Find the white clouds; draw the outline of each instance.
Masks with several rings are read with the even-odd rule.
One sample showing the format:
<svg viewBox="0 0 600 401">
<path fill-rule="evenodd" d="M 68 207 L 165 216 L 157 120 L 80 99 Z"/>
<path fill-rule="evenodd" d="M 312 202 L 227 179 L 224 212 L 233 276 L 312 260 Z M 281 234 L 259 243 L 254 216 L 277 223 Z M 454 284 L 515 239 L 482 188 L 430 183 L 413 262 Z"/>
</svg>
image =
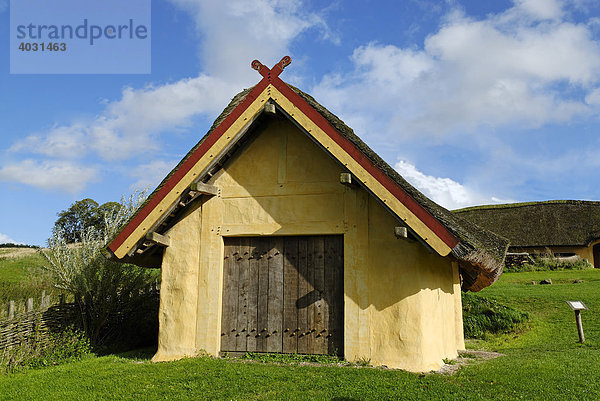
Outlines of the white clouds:
<svg viewBox="0 0 600 401">
<path fill-rule="evenodd" d="M 585 98 L 585 102 L 590 105 L 596 106 L 600 106 L 600 88 L 597 88 L 589 92 Z"/>
<path fill-rule="evenodd" d="M 178 160 L 167 161 L 157 160 L 146 164 L 140 165 L 130 171 L 130 176 L 137 180 L 130 187 L 131 190 L 144 190 L 149 189 L 151 190 L 157 186 L 160 182 L 177 164 Z"/>
<path fill-rule="evenodd" d="M 126 159 L 137 153 L 156 150 L 159 146 L 155 140 L 157 135 L 166 130 L 180 129 L 189 125 L 192 117 L 205 113 L 216 114 L 228 101 L 240 86 L 204 75 L 195 78 L 181 80 L 174 83 L 160 86 L 151 86 L 136 90 L 129 88 L 125 89 L 120 100 L 109 103 L 102 114 L 87 128 L 92 144 L 92 148 L 103 158 L 109 160 Z"/>
<path fill-rule="evenodd" d="M 29 160 L 17 164 L 4 166 L 0 172 L 0 179 L 20 182 L 43 188 L 63 189 L 70 191 L 83 189 L 87 181 L 97 177 L 91 168 L 76 166 L 71 159 L 97 156 L 107 161 L 119 162 L 143 155 L 153 154 L 161 148 L 162 134 L 166 131 L 180 130 L 189 127 L 194 117 L 204 114 L 217 114 L 237 92 L 255 82 L 259 77 L 250 67 L 251 60 L 258 57 L 267 64 L 277 62 L 284 55 L 289 53 L 289 44 L 301 33 L 310 28 L 317 27 L 327 34 L 326 24 L 318 15 L 305 12 L 299 0 L 221 1 L 171 0 L 191 14 L 195 21 L 202 40 L 202 53 L 204 72 L 195 77 L 160 85 L 149 85 L 140 89 L 125 88 L 120 99 L 108 102 L 94 119 L 56 126 L 46 132 L 34 134 L 12 145 L 9 150 L 14 154 L 36 154 L 50 159 L 42 162 Z M 33 163 L 42 169 L 37 176 L 26 170 Z M 46 180 L 50 172 L 61 176 L 61 180 Z M 74 173 L 70 174 L 60 166 L 67 166 Z M 142 180 L 133 185 L 148 184 Z M 161 170 L 156 164 L 153 171 Z"/>
<path fill-rule="evenodd" d="M 50 132 L 42 134 L 35 134 L 15 143 L 10 147 L 9 151 L 14 152 L 28 152 L 41 154 L 46 156 L 62 158 L 75 158 L 84 156 L 87 151 L 85 141 L 85 136 L 84 132 L 87 127 L 76 123 L 69 126 L 61 126 L 53 128 Z"/>
<path fill-rule="evenodd" d="M 367 127 L 396 136 L 409 136 L 419 134 L 443 135 L 452 132 L 474 131 L 481 126 L 495 127 L 517 123 L 526 126 L 535 127 L 554 122 L 566 122 L 579 115 L 590 115 L 593 111 L 584 100 L 585 94 L 591 92 L 600 82 L 600 47 L 589 25 L 583 23 L 577 24 L 567 21 L 559 1 L 522 0 L 504 13 L 489 16 L 482 20 L 473 20 L 456 11 L 448 16 L 439 31 L 429 36 L 420 50 L 410 49 L 376 43 L 371 43 L 357 48 L 352 55 L 353 71 L 344 75 L 326 77 L 312 92 L 325 104 L 337 105 L 339 114 L 350 116 L 351 123 L 367 115 L 371 117 Z M 382 121 L 392 122 L 383 126 Z"/>
<path fill-rule="evenodd" d="M 4 234 L 0 233 L 0 244 L 4 244 L 8 243 L 15 244 L 18 243 L 12 239 L 8 236 Z M 2 11 L 0 7 L 0 12 Z M 1 4 L 0 2 L 0 6 L 1 8 Z"/>
<path fill-rule="evenodd" d="M 137 90 L 130 88 L 123 89 L 121 100 L 109 102 L 101 114 L 93 120 L 85 123 L 79 122 L 69 125 L 55 127 L 46 133 L 33 135 L 13 145 L 10 150 L 16 152 L 30 152 L 58 158 L 84 157 L 88 152 L 94 152 L 104 160 L 125 160 L 141 153 L 157 149 L 156 136 L 164 130 L 172 130 L 188 126 L 191 118 L 202 113 L 215 113 L 223 107 L 239 87 L 235 88 L 233 84 L 201 74 L 198 78 L 180 80 L 174 83 L 157 86 L 150 86 Z"/>
<path fill-rule="evenodd" d="M 65 191 L 71 193 L 76 193 L 82 190 L 87 183 L 96 179 L 97 173 L 94 168 L 79 166 L 67 161 L 48 161 L 40 162 L 28 159 L 17 163 L 9 164 L 4 165 L 0 170 L 0 181 L 10 181 L 24 184 L 43 189 Z"/>
<path fill-rule="evenodd" d="M 358 69 L 365 72 L 369 77 L 373 81 L 379 85 L 394 84 L 407 84 L 414 81 L 434 68 L 435 64 L 434 60 L 430 56 L 423 52 L 409 49 L 401 49 L 393 45 L 381 46 L 374 44 L 356 48 L 352 56 L 352 60 Z"/>
<path fill-rule="evenodd" d="M 469 206 L 494 203 L 507 203 L 511 200 L 502 200 L 492 196 L 487 196 L 477 192 L 449 178 L 442 178 L 426 175 L 420 171 L 411 163 L 401 160 L 394 167 L 405 179 L 431 199 L 437 203 L 448 209 L 455 209 Z"/>
<path fill-rule="evenodd" d="M 593 82 L 597 82 L 600 71 L 600 50 L 597 43 L 592 39 L 589 27 L 584 24 L 574 24 L 566 21 L 529 23 L 512 19 L 508 20 L 498 17 L 476 22 L 462 15 L 451 20 L 437 33 L 429 37 L 425 43 L 425 51 L 444 63 L 467 69 L 467 73 L 478 71 L 470 80 L 482 80 L 488 82 L 499 77 L 513 77 L 519 79 L 529 79 L 546 83 L 550 81 L 562 80 L 575 84 L 587 85 Z"/>
<path fill-rule="evenodd" d="M 318 28 L 327 36 L 327 27 L 323 19 L 317 14 L 304 11 L 302 1 L 298 0 L 257 0 L 253 1 L 239 0 L 170 0 L 174 3 L 190 13 L 194 19 L 202 42 L 201 52 L 204 71 L 216 77 L 238 77 L 253 83 L 257 74 L 249 69 L 250 62 L 256 58 L 270 66 L 279 61 L 281 57 L 289 53 L 290 43 L 303 32 L 311 28 Z"/>
<path fill-rule="evenodd" d="M 561 18 L 563 15 L 563 11 L 561 2 L 557 0 L 515 0 L 515 8 L 514 10 L 517 15 L 525 15 L 537 20 L 551 19 L 550 20 Z"/>
</svg>

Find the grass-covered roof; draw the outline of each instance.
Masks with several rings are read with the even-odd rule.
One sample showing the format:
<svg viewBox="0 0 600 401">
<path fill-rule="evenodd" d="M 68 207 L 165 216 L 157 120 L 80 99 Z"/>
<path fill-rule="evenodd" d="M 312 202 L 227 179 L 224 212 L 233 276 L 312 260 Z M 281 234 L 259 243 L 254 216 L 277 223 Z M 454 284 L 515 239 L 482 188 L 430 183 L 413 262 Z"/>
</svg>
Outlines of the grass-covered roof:
<svg viewBox="0 0 600 401">
<path fill-rule="evenodd" d="M 577 246 L 588 246 L 600 237 L 600 201 L 557 200 L 553 201 L 519 203 L 511 204 L 478 206 L 453 211 L 459 216 L 486 229 L 493 231 L 509 239 L 511 247 Z"/>
</svg>

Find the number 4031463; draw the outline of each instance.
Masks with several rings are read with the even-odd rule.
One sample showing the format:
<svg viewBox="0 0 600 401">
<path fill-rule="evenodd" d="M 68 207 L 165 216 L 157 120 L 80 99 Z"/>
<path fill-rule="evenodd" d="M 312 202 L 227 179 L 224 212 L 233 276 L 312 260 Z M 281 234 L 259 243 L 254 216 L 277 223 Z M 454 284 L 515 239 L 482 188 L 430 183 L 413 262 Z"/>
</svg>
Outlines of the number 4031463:
<svg viewBox="0 0 600 401">
<path fill-rule="evenodd" d="M 31 51 L 63 51 L 63 52 L 67 50 L 66 43 L 54 43 L 50 42 L 46 43 L 42 42 L 41 43 L 33 42 L 35 43 L 22 42 L 19 46 L 19 50 L 28 52 Z"/>
</svg>

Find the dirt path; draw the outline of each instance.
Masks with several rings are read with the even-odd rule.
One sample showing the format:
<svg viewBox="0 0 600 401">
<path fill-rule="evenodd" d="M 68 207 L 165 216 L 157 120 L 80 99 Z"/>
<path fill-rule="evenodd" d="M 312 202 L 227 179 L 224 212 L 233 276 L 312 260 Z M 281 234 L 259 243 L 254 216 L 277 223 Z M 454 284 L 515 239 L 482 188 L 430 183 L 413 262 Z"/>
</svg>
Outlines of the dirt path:
<svg viewBox="0 0 600 401">
<path fill-rule="evenodd" d="M 459 356 L 454 360 L 450 363 L 443 366 L 437 371 L 432 373 L 451 375 L 455 373 L 463 366 L 482 362 L 499 357 L 505 355 L 500 353 L 487 351 L 465 350 L 467 351 L 459 351 Z"/>
</svg>

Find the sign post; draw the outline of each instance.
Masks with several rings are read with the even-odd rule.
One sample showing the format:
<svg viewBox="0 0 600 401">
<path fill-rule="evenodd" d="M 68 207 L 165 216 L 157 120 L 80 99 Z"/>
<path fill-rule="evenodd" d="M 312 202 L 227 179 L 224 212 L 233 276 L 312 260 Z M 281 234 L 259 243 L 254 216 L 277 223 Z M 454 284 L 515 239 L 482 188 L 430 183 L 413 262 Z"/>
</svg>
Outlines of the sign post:
<svg viewBox="0 0 600 401">
<path fill-rule="evenodd" d="M 580 315 L 581 310 L 588 310 L 588 308 L 583 302 L 579 301 L 567 301 L 567 303 L 571 309 L 575 311 L 575 315 L 577 328 L 579 337 L 579 342 L 584 344 L 585 339 L 582 325 L 581 314 Z"/>
</svg>

